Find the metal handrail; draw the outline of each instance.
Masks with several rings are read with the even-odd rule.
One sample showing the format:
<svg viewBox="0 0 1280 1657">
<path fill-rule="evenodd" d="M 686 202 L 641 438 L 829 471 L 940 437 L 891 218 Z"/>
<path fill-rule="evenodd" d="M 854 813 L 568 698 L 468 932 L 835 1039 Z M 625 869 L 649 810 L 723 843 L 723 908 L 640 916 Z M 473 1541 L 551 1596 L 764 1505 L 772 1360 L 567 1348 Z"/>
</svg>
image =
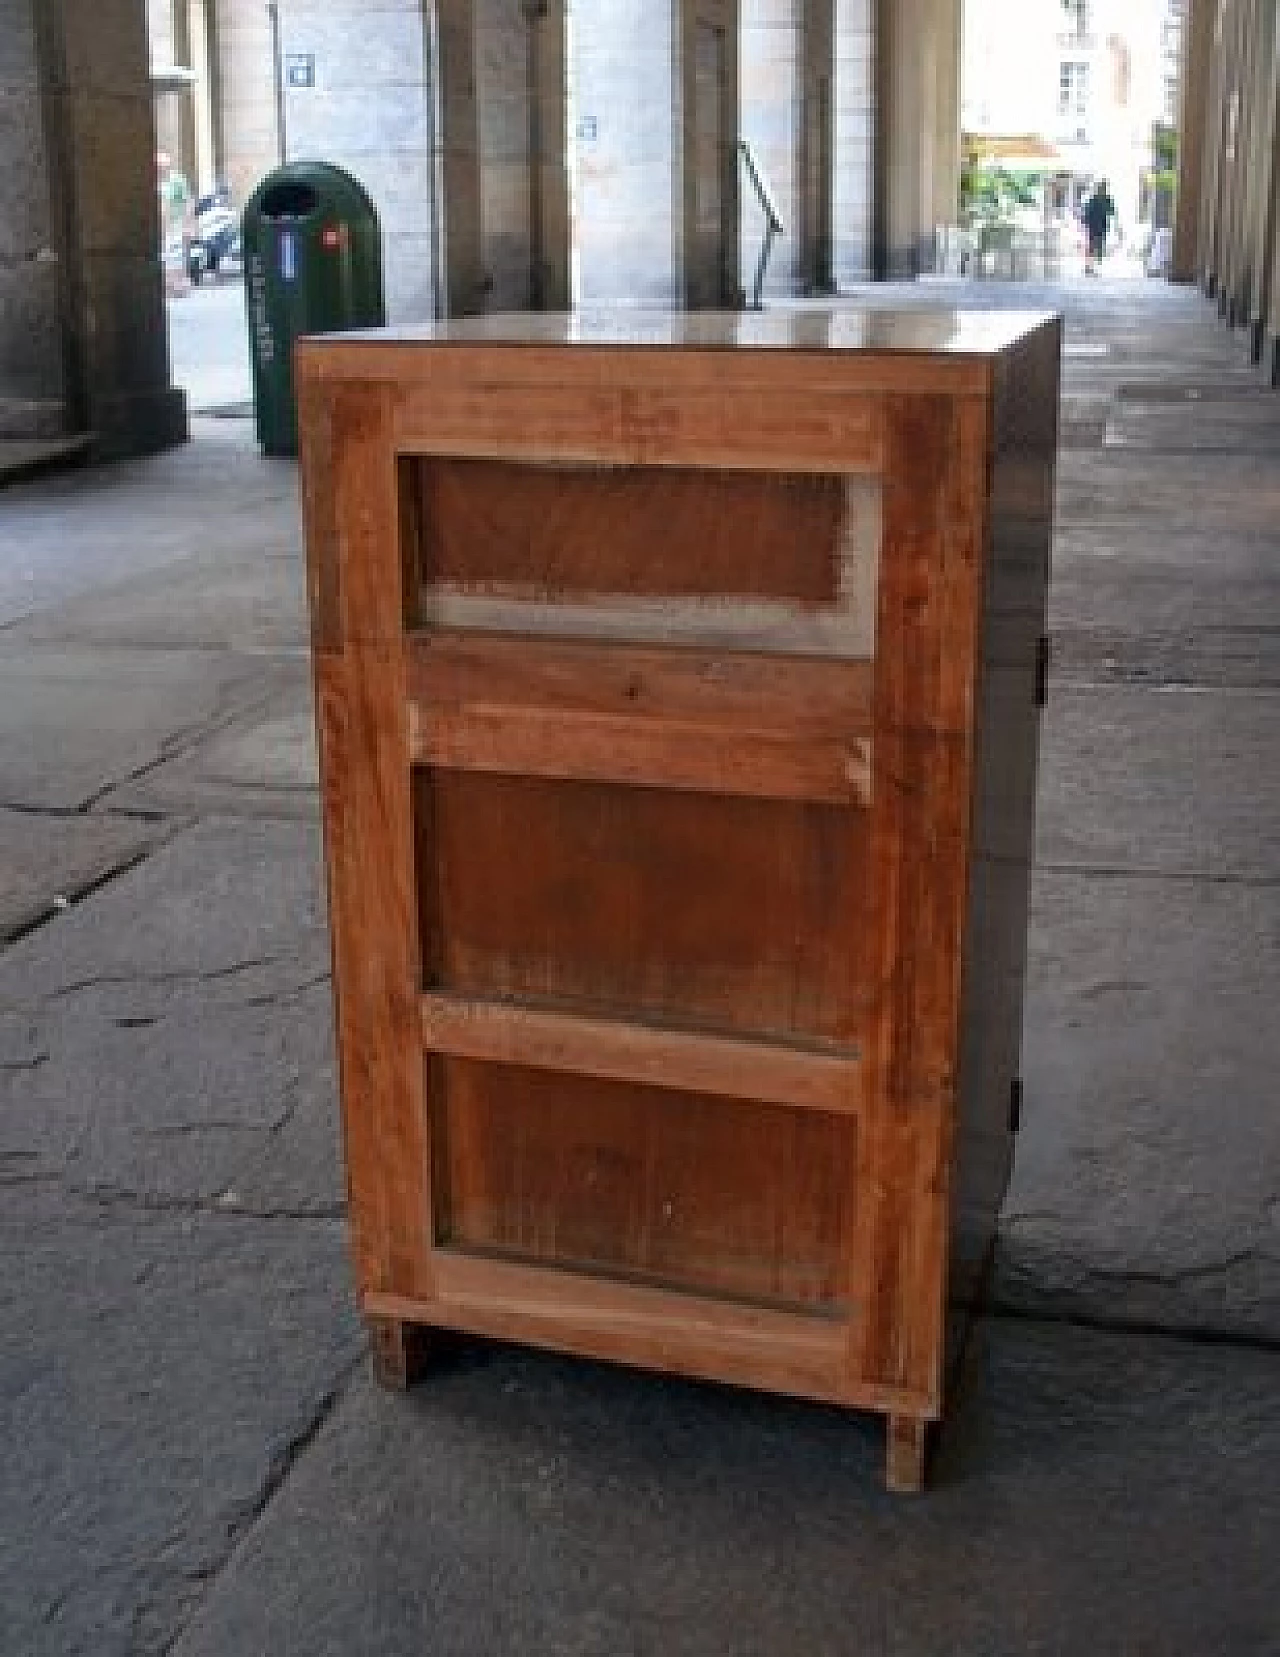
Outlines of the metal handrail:
<svg viewBox="0 0 1280 1657">
<path fill-rule="evenodd" d="M 785 228 L 755 154 L 749 142 L 739 137 L 737 147 L 765 218 L 765 235 L 755 275 L 751 305 L 754 310 L 762 310 L 762 294 L 768 263 L 774 242 L 779 235 L 785 234 Z"/>
</svg>

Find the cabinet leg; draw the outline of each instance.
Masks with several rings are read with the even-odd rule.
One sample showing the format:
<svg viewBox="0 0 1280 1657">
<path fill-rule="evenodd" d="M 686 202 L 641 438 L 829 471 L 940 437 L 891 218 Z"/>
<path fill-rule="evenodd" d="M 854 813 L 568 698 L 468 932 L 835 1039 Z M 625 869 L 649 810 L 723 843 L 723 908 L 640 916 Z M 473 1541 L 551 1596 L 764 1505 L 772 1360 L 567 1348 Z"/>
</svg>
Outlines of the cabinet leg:
<svg viewBox="0 0 1280 1657">
<path fill-rule="evenodd" d="M 892 1415 L 887 1420 L 887 1443 L 886 1486 L 892 1493 L 918 1493 L 923 1489 L 930 1422 L 915 1417 Z"/>
<path fill-rule="evenodd" d="M 391 1318 L 371 1317 L 366 1320 L 370 1335 L 374 1379 L 384 1389 L 404 1392 L 424 1376 L 430 1357 L 433 1331 L 418 1325 Z"/>
</svg>

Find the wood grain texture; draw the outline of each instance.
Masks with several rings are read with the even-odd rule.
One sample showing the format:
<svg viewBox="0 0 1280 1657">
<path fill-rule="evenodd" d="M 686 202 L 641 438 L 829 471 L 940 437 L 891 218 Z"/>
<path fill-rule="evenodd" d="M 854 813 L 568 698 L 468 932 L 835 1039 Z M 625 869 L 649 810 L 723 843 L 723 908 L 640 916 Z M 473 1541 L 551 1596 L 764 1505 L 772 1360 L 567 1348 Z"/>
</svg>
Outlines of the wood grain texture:
<svg viewBox="0 0 1280 1657">
<path fill-rule="evenodd" d="M 809 605 L 832 604 L 838 596 L 845 509 L 845 479 L 833 474 L 725 473 L 707 470 L 586 465 L 532 465 L 461 458 L 408 461 L 405 469 L 419 497 L 422 530 L 420 579 L 425 585 L 529 597 L 630 594 L 654 597 L 769 597 Z"/>
<path fill-rule="evenodd" d="M 919 1493 L 924 1485 L 929 1435 L 929 1423 L 917 1417 L 891 1413 L 887 1423 L 886 1464 L 886 1487 L 893 1492 L 903 1494 Z"/>
<path fill-rule="evenodd" d="M 399 1319 L 375 1316 L 365 1319 L 369 1333 L 372 1365 L 375 1382 L 385 1390 L 405 1392 L 425 1376 L 429 1368 L 433 1347 L 439 1345 L 444 1337 L 426 1327 Z"/>
<path fill-rule="evenodd" d="M 855 1114 L 862 1107 L 858 1055 L 761 1041 L 734 1040 L 699 1032 L 563 1014 L 536 1007 L 427 995 L 422 1002 L 423 1041 L 428 1049 L 454 1056 L 701 1093 L 838 1114 Z"/>
<path fill-rule="evenodd" d="M 428 1280 L 429 1201 L 420 1018 L 413 821 L 409 772 L 405 762 L 405 702 L 400 651 L 364 646 L 317 662 L 319 721 L 326 793 L 324 817 L 349 1197 L 355 1221 L 360 1282 L 365 1286 L 417 1293 Z"/>
<path fill-rule="evenodd" d="M 962 954 L 968 872 L 973 715 L 982 591 L 989 415 L 982 399 L 893 399 L 886 412 L 889 446 L 885 492 L 885 563 L 881 573 L 874 745 L 876 771 L 871 819 L 871 945 L 864 960 L 873 1001 L 866 1046 L 868 1093 L 877 1102 L 864 1141 L 862 1225 L 857 1243 L 867 1311 L 851 1335 L 850 1362 L 857 1375 L 924 1391 L 940 1406 L 943 1365 L 949 1167 L 956 1101 Z"/>
<path fill-rule="evenodd" d="M 578 1269 L 618 1273 L 685 1290 L 717 1292 L 768 1304 L 817 1305 L 845 1313 L 850 1298 L 841 1245 L 851 1223 L 854 1199 L 846 1175 L 856 1145 L 857 1123 L 851 1117 L 570 1074 L 443 1058 L 430 1064 L 436 1131 L 434 1145 L 438 1242 Z"/>
<path fill-rule="evenodd" d="M 775 386 L 764 396 L 754 393 L 731 397 L 720 387 L 681 391 L 641 385 L 583 388 L 556 382 L 504 386 L 508 354 L 490 366 L 474 364 L 480 382 L 454 384 L 434 379 L 429 386 L 412 386 L 398 393 L 395 442 L 402 453 L 540 462 L 553 453 L 560 463 L 581 462 L 640 467 L 669 464 L 674 451 L 684 466 L 751 472 L 878 474 L 881 470 L 882 439 L 875 402 L 860 394 L 819 392 Z"/>
<path fill-rule="evenodd" d="M 865 903 L 867 812 L 830 806 L 441 770 L 417 773 L 415 799 L 434 853 L 419 882 L 425 982 L 433 990 L 468 998 L 532 1002 L 602 1017 L 669 1022 L 720 1033 L 856 1045 L 865 1008 L 858 986 L 856 954 L 831 920 L 837 914 L 855 921 Z"/>
<path fill-rule="evenodd" d="M 454 769 L 682 789 L 710 793 L 866 805 L 871 790 L 869 663 L 786 658 L 445 632 L 417 636 L 409 654 L 410 748 L 415 763 Z"/>
</svg>

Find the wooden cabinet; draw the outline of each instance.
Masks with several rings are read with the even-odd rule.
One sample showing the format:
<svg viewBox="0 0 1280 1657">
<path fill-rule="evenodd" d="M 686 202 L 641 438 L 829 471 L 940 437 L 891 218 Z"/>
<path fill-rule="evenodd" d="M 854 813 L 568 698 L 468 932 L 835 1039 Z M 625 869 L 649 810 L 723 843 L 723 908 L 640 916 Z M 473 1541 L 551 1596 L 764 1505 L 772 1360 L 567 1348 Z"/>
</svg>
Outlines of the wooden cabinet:
<svg viewBox="0 0 1280 1657">
<path fill-rule="evenodd" d="M 1057 406 L 1059 323 L 1050 317 L 911 311 L 718 317 L 510 318 L 304 343 L 298 357 L 309 573 L 351 1224 L 361 1297 L 384 1378 L 407 1381 L 436 1329 L 458 1329 L 877 1410 L 890 1417 L 890 1483 L 919 1484 L 926 1426 L 942 1412 L 949 1302 L 972 1303 L 1008 1174 L 1016 1098 Z"/>
</svg>

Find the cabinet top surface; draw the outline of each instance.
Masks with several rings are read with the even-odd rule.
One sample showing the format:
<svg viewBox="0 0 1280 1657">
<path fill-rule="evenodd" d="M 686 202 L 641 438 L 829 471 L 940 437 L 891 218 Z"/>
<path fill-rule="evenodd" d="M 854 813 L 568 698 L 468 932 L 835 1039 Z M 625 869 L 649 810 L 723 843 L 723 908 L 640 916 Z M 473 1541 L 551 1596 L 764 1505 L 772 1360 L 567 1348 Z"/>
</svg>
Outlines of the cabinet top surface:
<svg viewBox="0 0 1280 1657">
<path fill-rule="evenodd" d="M 991 358 L 1056 320 L 1055 312 L 922 308 L 850 308 L 752 312 L 671 312 L 630 309 L 491 315 L 430 324 L 326 335 L 317 345 L 345 344 L 375 348 L 456 345 L 743 350 L 780 350 Z"/>
</svg>

